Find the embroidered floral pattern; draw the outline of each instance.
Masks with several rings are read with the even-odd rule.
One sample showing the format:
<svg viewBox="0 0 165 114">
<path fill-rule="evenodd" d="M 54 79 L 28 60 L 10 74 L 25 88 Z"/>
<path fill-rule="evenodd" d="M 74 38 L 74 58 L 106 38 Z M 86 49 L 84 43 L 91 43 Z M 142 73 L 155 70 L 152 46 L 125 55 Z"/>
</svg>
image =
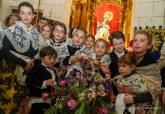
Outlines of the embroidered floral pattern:
<svg viewBox="0 0 165 114">
<path fill-rule="evenodd" d="M 5 33 L 9 40 L 11 41 L 12 45 L 16 50 L 17 51 L 21 53 L 23 53 L 27 52 L 31 44 L 33 45 L 31 46 L 35 49 L 33 50 L 37 50 L 38 48 L 39 33 L 31 26 L 29 29 L 30 32 L 26 31 L 24 26 L 26 26 L 21 22 L 17 22 L 15 26 L 10 27 L 10 28 L 5 30 Z"/>
</svg>

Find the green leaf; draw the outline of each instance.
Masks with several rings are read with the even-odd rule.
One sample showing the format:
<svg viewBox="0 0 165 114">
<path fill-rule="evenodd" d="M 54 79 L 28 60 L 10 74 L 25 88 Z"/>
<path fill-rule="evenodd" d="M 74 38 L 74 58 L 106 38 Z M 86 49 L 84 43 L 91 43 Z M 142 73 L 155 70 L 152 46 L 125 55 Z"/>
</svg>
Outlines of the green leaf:
<svg viewBox="0 0 165 114">
<path fill-rule="evenodd" d="M 86 102 L 84 102 L 86 101 L 82 102 L 80 106 L 75 112 L 75 114 L 83 114 L 83 113 L 85 106 Z"/>
</svg>

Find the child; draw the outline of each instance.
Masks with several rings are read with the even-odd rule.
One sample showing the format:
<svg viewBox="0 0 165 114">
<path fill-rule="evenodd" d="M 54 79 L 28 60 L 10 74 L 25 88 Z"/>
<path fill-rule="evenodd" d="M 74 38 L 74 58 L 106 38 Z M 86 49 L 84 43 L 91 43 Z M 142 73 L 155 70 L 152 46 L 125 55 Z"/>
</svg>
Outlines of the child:
<svg viewBox="0 0 165 114">
<path fill-rule="evenodd" d="M 7 18 L 6 16 L 5 22 L 4 22 L 6 27 L 9 27 L 15 24 L 15 22 L 19 20 L 19 17 L 17 13 L 11 13 Z"/>
<path fill-rule="evenodd" d="M 57 47 L 58 47 L 64 44 L 66 40 L 66 38 L 67 30 L 65 24 L 61 22 L 56 22 L 55 26 L 54 24 L 53 33 L 53 39 L 51 41 L 51 45 L 56 48 Z"/>
<path fill-rule="evenodd" d="M 164 42 L 160 52 L 161 52 L 161 57 L 160 55 L 159 61 L 161 69 L 162 82 L 162 86 L 164 89 L 165 85 L 165 77 L 164 79 L 165 75 L 165 42 Z M 165 91 L 163 88 L 162 91 L 162 102 L 165 106 Z"/>
<path fill-rule="evenodd" d="M 86 38 L 84 45 L 91 50 L 94 50 L 95 39 L 93 35 L 87 35 Z"/>
<path fill-rule="evenodd" d="M 77 27 L 73 34 L 73 37 L 67 45 L 66 48 L 67 52 L 68 50 L 68 55 L 64 58 L 63 63 L 64 66 L 69 65 L 69 68 L 70 70 L 68 70 L 68 74 L 70 74 L 70 71 L 75 68 L 82 72 L 81 61 L 85 61 L 87 62 L 90 56 L 91 58 L 92 54 L 89 49 L 88 49 L 83 45 L 84 39 L 85 41 L 86 31 L 82 28 L 78 27 L 78 29 Z"/>
<path fill-rule="evenodd" d="M 33 64 L 33 60 L 34 56 L 38 53 L 38 46 L 39 34 L 37 31 L 31 24 L 33 18 L 33 14 L 34 10 L 32 5 L 27 2 L 23 2 L 23 3 L 19 5 L 19 14 L 21 21 L 17 21 L 16 23 L 17 24 L 10 27 L 10 28 L 6 30 L 5 36 L 2 43 L 3 45 L 2 49 L 2 53 L 4 57 L 7 61 L 10 61 L 15 63 L 18 64 L 16 69 L 18 77 L 18 80 L 17 80 L 19 84 L 24 85 L 24 77 L 25 77 L 23 72 L 27 72 L 31 69 Z M 26 71 L 23 71 L 24 70 Z"/>
<path fill-rule="evenodd" d="M 43 46 L 50 45 L 51 45 L 50 42 L 51 35 L 52 29 L 51 25 L 47 24 L 48 25 L 44 25 L 41 31 L 42 37 L 40 39 L 39 44 L 40 50 Z"/>
<path fill-rule="evenodd" d="M 95 39 L 93 35 L 87 35 L 85 39 L 85 43 L 84 44 L 86 47 L 87 48 L 90 50 L 93 55 L 92 56 L 94 60 L 96 57 L 96 55 L 94 51 L 95 43 Z"/>
<path fill-rule="evenodd" d="M 125 87 L 123 86 L 130 87 L 131 89 L 129 93 L 129 94 L 134 95 L 141 93 L 146 93 L 148 91 L 145 82 L 144 82 L 139 74 L 135 72 L 135 69 L 136 61 L 135 57 L 131 56 L 127 54 L 125 55 L 124 55 L 118 59 L 118 67 L 120 75 L 119 75 L 114 78 L 113 79 L 117 86 L 120 93 L 117 95 L 116 100 L 116 110 L 118 114 L 122 114 L 127 111 L 127 114 L 130 112 L 130 114 L 135 114 L 135 106 L 130 105 L 129 107 L 128 104 L 126 108 L 126 106 L 123 101 L 124 95 L 125 94 L 127 94 L 128 93 L 124 91 L 121 89 Z M 126 109 L 127 107 L 129 109 Z"/>
<path fill-rule="evenodd" d="M 96 60 L 94 62 L 100 69 L 101 67 L 102 66 L 109 66 L 109 65 L 111 62 L 110 56 L 107 54 L 108 43 L 103 39 L 98 39 L 97 41 L 96 39 L 95 46 Z M 106 78 L 110 78 L 110 75 L 108 74 L 104 76 L 106 76 Z M 99 74 L 102 75 L 103 75 L 102 71 L 98 71 Z"/>
<path fill-rule="evenodd" d="M 151 88 L 155 90 L 154 92 L 153 92 L 142 93 L 134 96 L 129 94 L 125 95 L 124 98 L 124 102 L 125 104 L 129 104 L 134 103 L 134 104 L 150 102 L 154 101 L 156 102 L 160 100 L 153 100 L 152 95 L 154 93 L 158 94 L 157 95 L 157 97 L 160 93 L 159 89 L 160 89 L 161 83 L 160 69 L 159 68 L 157 63 L 148 55 L 148 51 L 151 49 L 152 45 L 152 37 L 147 33 L 143 31 L 138 31 L 140 32 L 135 33 L 133 40 L 133 49 L 136 59 L 137 63 L 136 64 L 137 68 L 137 72 L 139 72 L 145 75 L 145 79 L 146 78 L 154 80 L 154 84 L 155 83 L 160 87 L 158 88 L 156 88 L 156 86 L 152 84 L 149 86 L 154 88 Z M 158 104 L 154 104 L 155 107 Z M 129 90 L 129 88 L 124 88 L 127 89 Z M 153 107 L 152 107 L 153 110 L 155 108 Z M 156 90 L 158 92 L 155 92 Z M 148 84 L 150 84 L 149 82 Z M 151 107 L 149 108 L 151 109 Z M 152 113 L 154 113 L 153 111 Z"/>
<path fill-rule="evenodd" d="M 28 114 L 44 114 L 44 109 L 46 109 L 50 107 L 51 101 L 51 97 L 49 97 L 49 93 L 51 96 L 53 88 L 52 87 L 56 84 L 56 80 L 57 78 L 56 73 L 53 69 L 54 63 L 55 65 L 55 60 L 57 57 L 57 52 L 50 46 L 46 46 L 41 49 L 39 53 L 40 55 L 41 63 L 39 63 L 35 64 L 31 71 L 30 71 L 26 80 L 26 84 L 29 89 L 30 103 L 29 101 L 30 113 Z"/>
<path fill-rule="evenodd" d="M 38 32 L 42 33 L 41 32 L 43 27 L 44 26 L 48 24 L 48 19 L 44 17 L 42 17 L 38 20 L 37 27 Z"/>
<path fill-rule="evenodd" d="M 25 85 L 26 73 L 30 71 L 30 70 L 33 66 L 33 63 L 35 56 L 38 52 L 39 47 L 38 49 L 39 34 L 38 32 L 31 24 L 34 14 L 34 9 L 32 5 L 30 3 L 26 2 L 21 2 L 18 7 L 19 14 L 21 21 L 17 21 L 16 24 L 12 26 L 5 30 L 5 35 L 2 41 L 2 44 L 3 46 L 1 50 L 0 54 L 7 62 L 16 64 L 16 76 L 14 72 L 12 76 L 4 78 L 2 78 L 0 79 L 9 80 L 14 80 L 13 84 L 11 84 L 7 81 L 3 81 L 3 84 L 6 85 L 5 83 L 8 82 L 9 84 L 8 83 L 9 88 L 12 88 L 12 91 L 15 91 L 15 94 L 11 96 L 10 100 L 7 99 L 2 97 L 2 99 L 5 99 L 2 101 L 2 105 L 4 100 L 5 106 L 2 110 L 7 113 L 12 113 L 13 110 L 18 111 L 21 106 L 21 102 L 24 98 L 25 90 L 26 90 L 24 86 L 23 88 L 21 85 Z M 1 90 L 3 94 L 4 93 L 5 93 L 4 96 L 8 95 L 8 91 L 6 94 L 6 88 L 3 89 L 5 90 Z M 13 106 L 14 107 L 8 107 L 12 102 Z M 15 98 L 19 98 L 19 102 L 18 100 L 15 100 Z M 11 72 L 6 72 L 9 73 L 4 75 L 8 75 Z M 8 65 L 6 69 L 10 68 L 8 67 Z M 0 109 L 1 111 L 1 107 L 0 105 Z M 17 79 L 17 83 L 16 81 Z"/>
<path fill-rule="evenodd" d="M 125 39 L 124 34 L 120 31 L 115 31 L 117 32 L 112 32 L 109 41 L 110 39 L 110 42 L 113 48 L 113 50 L 110 54 L 111 62 L 110 67 L 109 65 L 111 72 L 111 76 L 112 78 L 117 75 L 119 74 L 117 63 L 118 58 L 122 56 L 126 53 L 127 53 L 127 50 L 125 48 Z"/>
</svg>

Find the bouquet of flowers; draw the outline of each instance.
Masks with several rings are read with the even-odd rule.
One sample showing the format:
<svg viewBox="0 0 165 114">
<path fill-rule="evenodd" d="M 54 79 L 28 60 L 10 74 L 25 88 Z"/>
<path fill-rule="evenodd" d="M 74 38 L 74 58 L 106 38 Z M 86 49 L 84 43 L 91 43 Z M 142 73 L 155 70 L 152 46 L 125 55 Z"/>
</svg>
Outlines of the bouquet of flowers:
<svg viewBox="0 0 165 114">
<path fill-rule="evenodd" d="M 114 106 L 112 103 L 112 97 L 113 95 L 111 82 L 107 81 L 101 76 L 97 76 L 93 75 L 93 76 L 89 75 L 86 73 L 82 74 L 78 71 L 75 70 L 72 76 L 65 78 L 61 80 L 55 85 L 54 90 L 55 90 L 54 93 L 53 97 L 55 98 L 53 105 L 51 108 L 45 111 L 45 114 L 107 114 L 111 113 L 112 114 Z"/>
</svg>

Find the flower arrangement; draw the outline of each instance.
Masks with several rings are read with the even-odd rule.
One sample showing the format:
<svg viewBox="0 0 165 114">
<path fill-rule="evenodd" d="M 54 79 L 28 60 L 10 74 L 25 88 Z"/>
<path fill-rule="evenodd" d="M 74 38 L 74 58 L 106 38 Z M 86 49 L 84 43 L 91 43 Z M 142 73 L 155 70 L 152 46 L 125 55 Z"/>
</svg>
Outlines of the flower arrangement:
<svg viewBox="0 0 165 114">
<path fill-rule="evenodd" d="M 55 90 L 54 94 L 54 98 L 55 98 L 53 106 L 49 109 L 45 111 L 45 114 L 108 114 L 114 112 L 113 109 L 114 108 L 112 102 L 112 86 L 110 82 L 105 80 L 102 76 L 90 76 L 85 74 L 85 72 L 82 76 L 81 73 L 76 72 L 70 77 L 68 77 L 58 82 L 56 86 L 55 84 L 54 90 Z"/>
</svg>

